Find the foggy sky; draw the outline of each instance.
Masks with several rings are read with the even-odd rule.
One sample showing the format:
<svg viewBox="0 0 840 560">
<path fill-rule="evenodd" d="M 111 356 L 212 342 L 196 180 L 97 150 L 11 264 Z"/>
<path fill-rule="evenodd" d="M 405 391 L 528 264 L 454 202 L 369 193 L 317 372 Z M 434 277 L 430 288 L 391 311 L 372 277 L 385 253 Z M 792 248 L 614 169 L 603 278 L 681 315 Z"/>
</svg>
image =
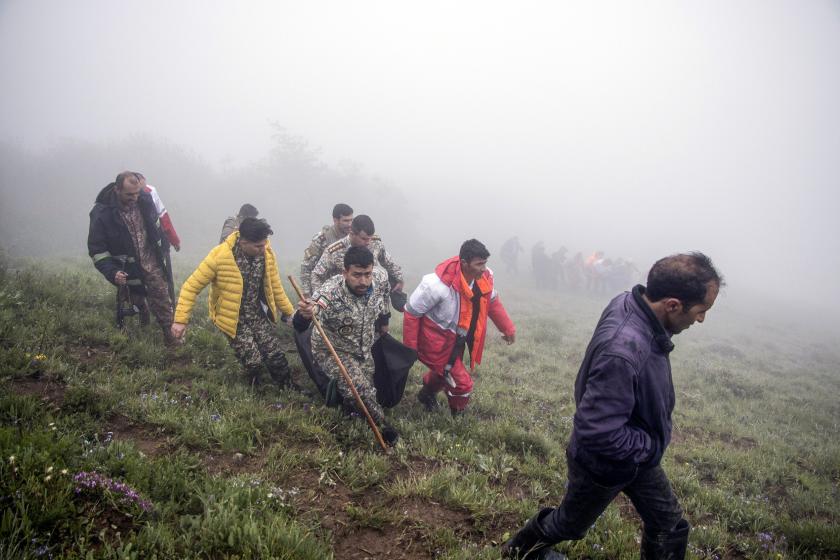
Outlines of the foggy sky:
<svg viewBox="0 0 840 560">
<path fill-rule="evenodd" d="M 694 249 L 710 254 L 727 277 L 731 296 L 741 293 L 776 295 L 840 309 L 835 287 L 840 266 L 840 179 L 840 3 L 827 1 L 581 2 L 216 2 L 0 1 L 0 138 L 40 151 L 65 138 L 106 142 L 140 132 L 192 150 L 218 171 L 258 162 L 271 147 L 272 121 L 320 146 L 328 163 L 351 161 L 400 189 L 431 239 L 452 239 L 453 253 L 464 238 L 475 236 L 495 246 L 516 233 L 529 245 L 541 238 L 550 250 L 564 244 L 572 250 L 630 256 L 645 266 L 657 256 Z M 329 214 L 327 207 L 313 217 L 313 233 Z"/>
</svg>

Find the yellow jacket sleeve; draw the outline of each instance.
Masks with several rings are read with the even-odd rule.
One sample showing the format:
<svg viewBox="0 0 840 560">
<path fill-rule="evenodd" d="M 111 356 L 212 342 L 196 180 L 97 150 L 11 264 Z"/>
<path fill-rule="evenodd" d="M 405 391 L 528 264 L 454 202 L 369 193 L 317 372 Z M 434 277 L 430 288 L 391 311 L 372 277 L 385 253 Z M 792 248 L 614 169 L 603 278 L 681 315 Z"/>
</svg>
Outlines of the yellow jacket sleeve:
<svg viewBox="0 0 840 560">
<path fill-rule="evenodd" d="M 197 298 L 201 291 L 216 278 L 216 271 L 217 265 L 213 250 L 200 264 L 198 267 L 187 279 L 182 286 L 180 291 L 177 305 L 174 317 L 174 322 L 179 323 L 188 323 Z"/>
</svg>

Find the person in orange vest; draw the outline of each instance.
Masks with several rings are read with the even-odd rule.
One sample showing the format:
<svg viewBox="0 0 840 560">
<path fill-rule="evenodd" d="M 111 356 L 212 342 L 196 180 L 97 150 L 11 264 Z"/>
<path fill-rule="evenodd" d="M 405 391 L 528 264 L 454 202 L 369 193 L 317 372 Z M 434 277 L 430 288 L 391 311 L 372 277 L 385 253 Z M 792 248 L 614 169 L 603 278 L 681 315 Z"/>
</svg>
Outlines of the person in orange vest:
<svg viewBox="0 0 840 560">
<path fill-rule="evenodd" d="M 456 416 L 463 414 L 468 404 L 473 387 L 472 377 L 464 362 L 463 353 L 469 348 L 471 369 L 481 362 L 489 318 L 503 334 L 503 338 L 509 345 L 515 342 L 515 327 L 495 290 L 493 272 L 486 266 L 490 253 L 482 243 L 474 238 L 463 242 L 458 255 L 441 262 L 432 273 L 425 276 L 409 298 L 405 308 L 403 328 L 403 344 L 418 351 L 418 359 L 430 368 L 423 378 L 423 386 L 417 398 L 429 412 L 438 408 L 436 394 L 441 391 L 446 392 L 451 415 Z"/>
</svg>

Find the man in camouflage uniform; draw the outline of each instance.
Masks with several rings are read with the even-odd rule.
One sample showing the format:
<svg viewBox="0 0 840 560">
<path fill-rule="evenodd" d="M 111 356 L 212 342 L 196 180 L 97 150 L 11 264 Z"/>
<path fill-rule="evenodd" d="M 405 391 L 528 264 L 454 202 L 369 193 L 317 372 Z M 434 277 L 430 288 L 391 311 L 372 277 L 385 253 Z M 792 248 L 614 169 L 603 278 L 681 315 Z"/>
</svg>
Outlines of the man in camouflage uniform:
<svg viewBox="0 0 840 560">
<path fill-rule="evenodd" d="M 374 365 L 371 349 L 377 335 L 382 332 L 389 320 L 389 313 L 385 298 L 387 289 L 373 273 L 374 267 L 373 255 L 366 247 L 351 247 L 344 253 L 342 274 L 333 276 L 317 289 L 311 299 L 300 300 L 293 322 L 297 330 L 302 331 L 308 327 L 312 314 L 316 314 L 334 349 L 344 365 L 355 387 L 372 418 L 381 428 L 384 439 L 393 445 L 398 436 L 397 431 L 386 425 L 384 412 L 376 398 L 376 389 L 373 383 Z M 320 332 L 316 328 L 311 337 L 313 356 L 329 377 L 337 380 L 337 389 L 346 408 L 355 408 L 355 400 Z"/>
<path fill-rule="evenodd" d="M 221 231 L 219 243 L 223 243 L 228 236 L 235 231 L 237 231 L 242 221 L 246 218 L 256 218 L 259 214 L 259 209 L 248 203 L 242 205 L 237 215 L 229 217 L 225 220 Z"/>
<path fill-rule="evenodd" d="M 101 190 L 91 211 L 88 244 L 89 253 L 96 267 L 110 282 L 119 287 L 128 286 L 132 302 L 141 309 L 141 322 L 148 322 L 147 303 L 162 329 L 166 345 L 177 343 L 169 334 L 173 319 L 172 301 L 170 294 L 171 270 L 168 266 L 169 243 L 163 232 L 154 202 L 150 194 L 144 191 L 135 173 L 125 170 L 118 175 L 115 181 Z"/>
<path fill-rule="evenodd" d="M 333 243 L 346 236 L 350 233 L 353 219 L 353 209 L 346 204 L 340 203 L 335 205 L 332 212 L 333 224 L 325 226 L 313 238 L 310 244 L 304 253 L 300 274 L 302 291 L 307 296 L 312 293 L 311 280 L 312 271 L 326 248 Z"/>
<path fill-rule="evenodd" d="M 344 268 L 343 262 L 345 254 L 350 247 L 365 247 L 372 253 L 374 260 L 374 274 L 379 282 L 385 285 L 386 289 L 385 300 L 390 309 L 390 300 L 389 295 L 391 291 L 400 291 L 403 285 L 402 269 L 393 260 L 379 237 L 375 235 L 375 227 L 370 217 L 366 215 L 359 215 L 353 219 L 350 234 L 328 246 L 312 271 L 311 280 L 311 286 L 313 293 L 328 279 L 335 275 L 343 272 Z"/>
<path fill-rule="evenodd" d="M 267 238 L 273 231 L 264 220 L 245 218 L 239 226 L 239 231 L 214 248 L 182 286 L 171 334 L 179 339 L 183 337 L 192 308 L 198 295 L 207 284 L 211 284 L 210 307 L 212 320 L 227 336 L 229 342 L 253 386 L 259 384 L 261 365 L 265 365 L 272 379 L 280 386 L 292 384 L 290 369 L 279 340 L 274 322 L 277 315 L 289 318 L 294 310 L 284 291 L 277 268 L 275 256 Z"/>
</svg>

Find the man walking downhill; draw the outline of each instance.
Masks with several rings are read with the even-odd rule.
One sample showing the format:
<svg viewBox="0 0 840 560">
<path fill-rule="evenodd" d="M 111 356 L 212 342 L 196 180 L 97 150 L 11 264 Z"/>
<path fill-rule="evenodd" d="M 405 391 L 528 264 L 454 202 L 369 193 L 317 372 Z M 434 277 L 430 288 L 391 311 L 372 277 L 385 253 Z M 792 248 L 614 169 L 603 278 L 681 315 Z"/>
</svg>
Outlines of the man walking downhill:
<svg viewBox="0 0 840 560">
<path fill-rule="evenodd" d="M 495 290 L 493 273 L 486 265 L 490 253 L 481 242 L 472 238 L 462 244 L 458 255 L 440 263 L 432 274 L 425 275 L 420 284 L 410 296 L 404 312 L 403 344 L 417 350 L 419 359 L 430 368 L 423 378 L 423 386 L 417 398 L 429 412 L 438 408 L 436 393 L 445 389 L 452 416 L 463 414 L 469 401 L 473 386 L 473 380 L 463 361 L 464 349 L 469 348 L 471 369 L 481 362 L 489 317 L 502 333 L 505 341 L 511 345 L 515 340 L 515 328 Z"/>
<path fill-rule="evenodd" d="M 115 181 L 100 191 L 90 215 L 88 249 L 95 266 L 109 282 L 119 287 L 128 286 L 132 301 L 141 311 L 141 318 L 148 318 L 147 304 L 163 331 L 165 343 L 169 345 L 176 343 L 170 331 L 173 320 L 172 300 L 170 294 L 171 270 L 167 268 L 169 244 L 161 227 L 154 201 L 149 193 L 144 191 L 140 182 L 134 172 L 124 171 L 117 176 Z"/>
<path fill-rule="evenodd" d="M 251 384 L 255 386 L 260 384 L 261 365 L 265 365 L 273 381 L 280 386 L 292 384 L 291 372 L 277 334 L 275 324 L 279 313 L 288 320 L 295 310 L 286 295 L 280 279 L 275 256 L 267 237 L 273 233 L 266 221 L 253 218 L 245 218 L 223 243 L 214 248 L 185 282 L 181 289 L 172 328 L 173 336 L 180 339 L 184 336 L 196 299 L 201 291 L 210 283 L 210 293 L 208 303 L 210 318 L 227 337 Z"/>
<path fill-rule="evenodd" d="M 566 453 L 568 469 L 567 489 L 559 508 L 543 508 L 511 539 L 503 545 L 503 556 L 515 559 L 559 559 L 565 557 L 550 548 L 553 544 L 566 540 L 581 539 L 619 492 L 628 495 L 643 522 L 641 557 L 648 560 L 681 560 L 685 555 L 690 527 L 660 462 L 670 441 L 675 397 L 669 355 L 674 347 L 671 338 L 697 322 L 702 323 L 724 282 L 709 258 L 700 253 L 671 255 L 658 261 L 650 269 L 646 287 L 639 285 L 613 299 L 602 314 L 586 352 L 575 383 L 576 410 L 571 437 Z"/>
<path fill-rule="evenodd" d="M 342 274 L 333 276 L 317 289 L 310 299 L 301 300 L 298 304 L 298 310 L 293 319 L 293 324 L 298 331 L 306 331 L 314 314 L 316 314 L 334 349 L 344 365 L 361 399 L 375 423 L 380 426 L 384 440 L 392 446 L 397 440 L 398 434 L 395 429 L 385 424 L 385 415 L 382 407 L 377 401 L 373 378 L 375 366 L 371 351 L 375 339 L 387 326 L 390 314 L 384 298 L 388 288 L 374 274 L 374 255 L 365 247 L 351 247 L 344 253 Z M 356 404 L 350 388 L 345 381 L 320 332 L 316 329 L 312 334 L 312 350 L 316 361 L 331 379 L 346 409 L 352 412 Z"/>
</svg>

